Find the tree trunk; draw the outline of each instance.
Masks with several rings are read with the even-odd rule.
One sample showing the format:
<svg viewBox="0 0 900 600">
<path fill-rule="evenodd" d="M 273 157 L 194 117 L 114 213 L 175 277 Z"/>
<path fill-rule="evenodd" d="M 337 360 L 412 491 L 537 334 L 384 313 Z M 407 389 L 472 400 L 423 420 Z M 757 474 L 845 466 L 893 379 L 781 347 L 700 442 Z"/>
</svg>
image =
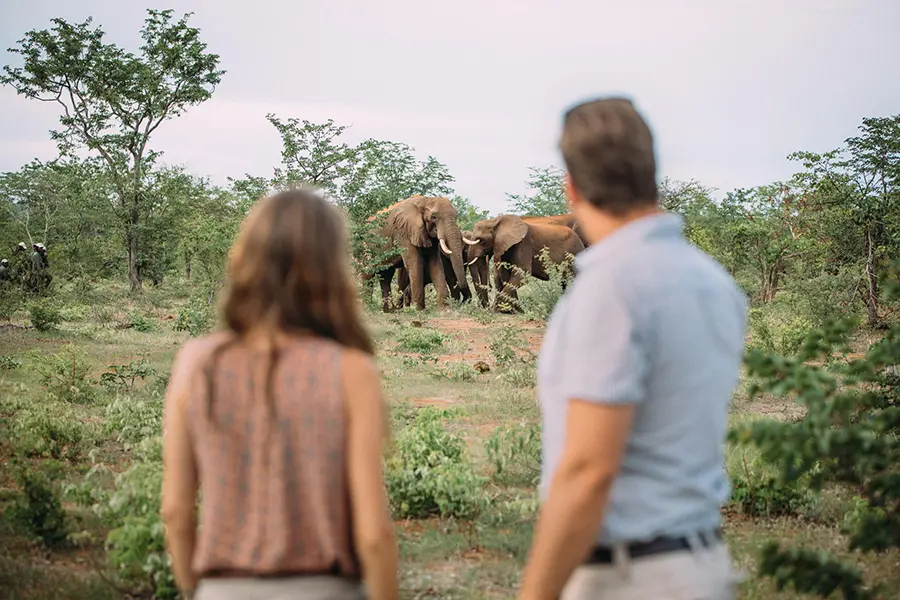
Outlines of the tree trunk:
<svg viewBox="0 0 900 600">
<path fill-rule="evenodd" d="M 866 224 L 866 237 L 867 253 L 865 269 L 868 285 L 868 289 L 866 297 L 867 315 L 867 326 L 874 329 L 880 325 L 878 296 L 876 255 L 876 249 L 874 237 L 871 224 Z"/>
<path fill-rule="evenodd" d="M 138 199 L 133 199 L 134 204 L 130 212 L 130 217 L 128 225 L 127 244 L 128 242 L 128 273 L 131 290 L 132 293 L 142 293 L 142 280 L 138 262 L 139 250 L 139 242 L 138 238 L 139 228 L 139 214 L 136 204 Z"/>
</svg>

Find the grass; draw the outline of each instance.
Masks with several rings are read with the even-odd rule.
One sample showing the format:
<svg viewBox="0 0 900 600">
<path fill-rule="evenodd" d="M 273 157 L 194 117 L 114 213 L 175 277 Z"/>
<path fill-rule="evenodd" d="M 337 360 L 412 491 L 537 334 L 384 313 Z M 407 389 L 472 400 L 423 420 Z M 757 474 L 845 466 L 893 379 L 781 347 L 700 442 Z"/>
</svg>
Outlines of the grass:
<svg viewBox="0 0 900 600">
<path fill-rule="evenodd" d="M 61 485 L 78 483 L 96 460 L 113 466 L 113 471 L 124 471 L 132 459 L 132 448 L 110 425 L 111 403 L 125 392 L 96 386 L 94 398 L 82 404 L 59 400 L 42 381 L 40 369 L 46 370 L 52 355 L 73 346 L 88 366 L 87 377 L 98 381 L 110 365 L 126 365 L 143 357 L 158 375 L 140 381 L 124 395 L 138 402 L 160 395 L 175 352 L 188 336 L 172 327 L 189 294 L 184 287 L 153 289 L 136 299 L 117 286 L 102 286 L 85 301 L 69 290 L 59 292 L 69 320 L 47 333 L 24 328 L 27 316 L 0 330 L 0 354 L 10 357 L 0 377 L 0 515 L 18 491 L 9 462 L 16 444 L 25 443 L 11 435 L 29 409 L 60 416 L 60 422 L 80 434 L 72 459 L 35 456 L 28 459 L 29 468 L 57 468 L 62 475 Z M 459 409 L 447 426 L 465 439 L 478 471 L 488 477 L 491 471 L 484 443 L 499 426 L 539 423 L 539 409 L 527 372 L 534 367 L 514 358 L 508 368 L 498 364 L 501 353 L 491 344 L 503 330 L 517 330 L 525 347 L 512 352 L 521 358 L 538 349 L 544 324 L 516 316 L 485 314 L 475 306 L 442 312 L 409 310 L 389 315 L 369 313 L 370 326 L 378 343 L 380 364 L 395 431 L 409 423 L 423 405 Z M 402 598 L 513 599 L 531 540 L 533 516 L 517 497 L 528 497 L 534 490 L 519 484 L 490 484 L 486 492 L 496 500 L 473 524 L 441 519 L 399 521 L 396 525 L 401 552 Z M 66 500 L 75 531 L 82 532 L 71 548 L 49 552 L 0 518 L 0 589 L 8 599 L 122 598 L 105 566 L 104 528 L 88 513 Z M 849 553 L 838 526 L 849 505 L 847 496 L 835 491 L 801 517 L 765 519 L 752 518 L 728 510 L 725 533 L 737 564 L 752 573 L 757 552 L 770 538 L 801 542 L 832 551 L 861 568 L 874 581 L 894 579 L 900 555 L 896 552 L 864 557 Z M 732 407 L 732 422 L 761 418 L 790 418 L 794 409 L 769 399 L 749 401 L 741 388 L 737 390 Z M 743 600 L 785 600 L 800 597 L 788 592 L 777 592 L 770 581 L 751 577 L 739 593 Z M 756 467 L 753 451 L 729 449 L 728 468 L 733 473 Z M 491 370 L 472 374 L 466 369 L 485 362 Z"/>
</svg>

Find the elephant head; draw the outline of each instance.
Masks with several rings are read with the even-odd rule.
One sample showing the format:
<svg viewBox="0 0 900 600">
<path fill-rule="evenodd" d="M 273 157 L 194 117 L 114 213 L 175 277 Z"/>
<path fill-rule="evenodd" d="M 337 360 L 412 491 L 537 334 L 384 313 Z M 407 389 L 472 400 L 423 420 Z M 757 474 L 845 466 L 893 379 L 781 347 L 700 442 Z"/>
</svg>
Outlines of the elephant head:
<svg viewBox="0 0 900 600">
<path fill-rule="evenodd" d="M 389 219 L 389 226 L 396 240 L 418 248 L 430 248 L 436 242 L 441 252 L 449 258 L 460 289 L 465 295 L 469 293 L 464 264 L 461 233 L 457 221 L 457 210 L 447 198 L 414 196 L 402 201 L 392 210 Z"/>
<path fill-rule="evenodd" d="M 501 215 L 501 216 L 477 222 L 473 228 L 471 239 L 465 237 L 464 242 L 469 245 L 468 252 L 469 261 L 473 261 L 480 257 L 493 255 L 498 258 L 503 256 L 510 248 L 524 239 L 528 232 L 528 226 L 522 218 L 514 215 Z"/>
</svg>

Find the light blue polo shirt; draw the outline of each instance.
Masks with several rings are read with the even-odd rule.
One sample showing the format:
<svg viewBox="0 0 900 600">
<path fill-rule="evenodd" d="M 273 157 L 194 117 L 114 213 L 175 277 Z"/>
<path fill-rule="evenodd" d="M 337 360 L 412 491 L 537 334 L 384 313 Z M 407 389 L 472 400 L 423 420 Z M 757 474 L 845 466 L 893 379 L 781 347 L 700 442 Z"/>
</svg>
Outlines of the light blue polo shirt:
<svg viewBox="0 0 900 600">
<path fill-rule="evenodd" d="M 540 491 L 544 501 L 563 447 L 568 400 L 576 398 L 600 404 L 634 403 L 637 410 L 619 474 L 615 480 L 597 543 L 646 541 L 660 535 L 679 536 L 719 526 L 720 508 L 731 494 L 725 468 L 725 440 L 731 395 L 738 379 L 743 356 L 747 311 L 747 298 L 723 267 L 684 238 L 682 217 L 666 212 L 634 220 L 576 256 L 577 276 L 549 319 L 538 362 L 538 393 L 543 419 L 543 461 Z M 604 440 L 597 439 L 597 452 L 604 452 Z"/>
</svg>

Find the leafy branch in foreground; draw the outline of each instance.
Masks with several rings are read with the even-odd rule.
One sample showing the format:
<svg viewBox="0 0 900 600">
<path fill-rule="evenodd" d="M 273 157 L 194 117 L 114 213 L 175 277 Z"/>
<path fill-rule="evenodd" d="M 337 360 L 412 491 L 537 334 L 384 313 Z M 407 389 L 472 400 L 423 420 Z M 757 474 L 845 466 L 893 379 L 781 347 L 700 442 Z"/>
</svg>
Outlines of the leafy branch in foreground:
<svg viewBox="0 0 900 600">
<path fill-rule="evenodd" d="M 749 376 L 755 379 L 750 396 L 765 392 L 778 396 L 791 396 L 806 409 L 804 417 L 795 423 L 761 420 L 733 428 L 729 435 L 733 442 L 757 445 L 764 459 L 780 467 L 780 479 L 786 483 L 808 475 L 812 488 L 817 492 L 830 483 L 848 489 L 859 497 L 864 514 L 845 528 L 848 535 L 848 550 L 875 553 L 900 547 L 900 377 L 896 372 L 900 359 L 900 325 L 891 325 L 882 339 L 870 345 L 864 357 L 839 361 L 849 350 L 848 340 L 859 319 L 846 319 L 809 333 L 795 356 L 786 357 L 752 348 L 745 357 Z M 759 573 L 773 577 L 779 590 L 792 585 L 798 592 L 815 594 L 825 599 L 837 591 L 847 600 L 877 600 L 891 593 L 883 582 L 866 583 L 861 572 L 824 552 L 798 548 L 783 548 L 779 542 L 771 542 L 763 549 Z M 886 281 L 883 287 L 890 296 L 896 297 L 899 285 L 894 281 Z"/>
</svg>

